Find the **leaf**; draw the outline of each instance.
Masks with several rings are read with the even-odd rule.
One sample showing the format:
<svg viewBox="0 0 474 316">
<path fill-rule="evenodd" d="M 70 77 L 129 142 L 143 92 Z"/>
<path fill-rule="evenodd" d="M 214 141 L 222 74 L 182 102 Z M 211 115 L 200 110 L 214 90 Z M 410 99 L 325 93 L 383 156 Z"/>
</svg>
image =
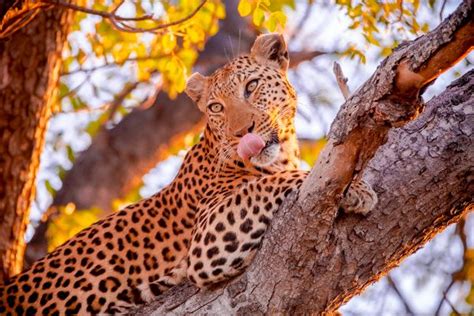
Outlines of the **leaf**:
<svg viewBox="0 0 474 316">
<path fill-rule="evenodd" d="M 45 187 L 48 192 L 51 196 L 53 198 L 55 197 L 56 193 L 56 189 L 54 189 L 54 188 L 51 184 L 49 180 L 44 181 Z"/>
<path fill-rule="evenodd" d="M 372 33 L 368 33 L 370 34 L 364 34 L 364 36 L 367 42 L 371 44 L 376 46 L 380 46 L 380 44 L 378 40 L 374 37 Z"/>
<path fill-rule="evenodd" d="M 391 47 L 384 47 L 381 51 L 381 53 L 380 53 L 382 57 L 386 57 L 390 55 L 392 52 L 392 51 Z"/>
<path fill-rule="evenodd" d="M 163 53 L 167 53 L 174 50 L 176 46 L 176 38 L 173 33 L 169 32 L 164 35 L 163 36 L 161 40 L 161 44 L 164 51 L 163 52 Z"/>
<path fill-rule="evenodd" d="M 271 13 L 267 21 L 264 23 L 266 27 L 270 32 L 274 32 L 277 28 L 284 29 L 286 24 L 286 16 L 283 12 L 279 11 Z"/>
<path fill-rule="evenodd" d="M 249 1 L 251 0 L 241 0 L 239 3 L 238 7 L 238 11 L 241 16 L 247 16 L 251 13 L 252 9 L 252 3 Z"/>
<path fill-rule="evenodd" d="M 94 137 L 100 129 L 100 128 L 104 122 L 105 123 L 108 118 L 108 113 L 109 112 L 105 111 L 95 120 L 91 121 L 87 126 L 86 128 L 86 132 L 92 137 Z"/>
<path fill-rule="evenodd" d="M 75 159 L 75 155 L 73 150 L 71 146 L 69 145 L 66 146 L 67 156 L 71 163 L 74 163 Z"/>
<path fill-rule="evenodd" d="M 253 22 L 256 26 L 260 26 L 264 20 L 264 12 L 261 8 L 257 8 L 254 10 L 253 17 Z"/>
<path fill-rule="evenodd" d="M 68 85 L 67 85 L 62 82 L 61 82 L 59 86 L 59 98 L 61 98 L 61 99 L 65 97 L 69 92 L 70 91 Z"/>
<path fill-rule="evenodd" d="M 69 99 L 73 108 L 74 111 L 80 110 L 86 108 L 87 106 L 82 100 L 81 98 L 76 96 L 77 97 L 70 97 Z"/>
</svg>

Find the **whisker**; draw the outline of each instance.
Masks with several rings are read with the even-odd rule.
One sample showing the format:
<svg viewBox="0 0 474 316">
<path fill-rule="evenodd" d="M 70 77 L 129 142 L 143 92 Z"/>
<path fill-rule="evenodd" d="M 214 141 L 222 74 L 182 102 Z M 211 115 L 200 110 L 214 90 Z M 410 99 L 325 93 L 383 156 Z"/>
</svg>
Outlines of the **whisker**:
<svg viewBox="0 0 474 316">
<path fill-rule="evenodd" d="M 227 50 L 226 46 L 224 44 L 223 49 L 224 47 L 224 53 L 228 63 L 229 61 L 230 63 L 230 60 Z"/>
<path fill-rule="evenodd" d="M 239 27 L 239 31 L 238 44 L 238 53 L 240 57 L 241 51 L 241 30 Z"/>
<path fill-rule="evenodd" d="M 270 120 L 270 125 L 273 126 L 278 123 L 278 121 L 282 118 L 286 118 L 286 117 L 291 115 L 293 110 L 290 108 L 285 108 L 283 111 L 279 112 L 278 112 L 276 116 Z"/>
<path fill-rule="evenodd" d="M 236 57 L 235 54 L 233 46 L 232 40 L 230 35 L 228 35 L 229 43 L 231 48 L 232 56 L 233 59 Z"/>
</svg>

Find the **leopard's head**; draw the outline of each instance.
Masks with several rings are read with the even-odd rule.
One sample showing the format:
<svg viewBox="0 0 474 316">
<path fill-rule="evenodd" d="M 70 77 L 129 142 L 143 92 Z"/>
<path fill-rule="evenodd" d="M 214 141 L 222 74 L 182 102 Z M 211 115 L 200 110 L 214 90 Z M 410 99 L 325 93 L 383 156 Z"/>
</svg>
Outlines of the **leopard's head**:
<svg viewBox="0 0 474 316">
<path fill-rule="evenodd" d="M 187 83 L 186 92 L 194 101 L 202 112 L 206 114 L 208 128 L 218 142 L 217 146 L 222 160 L 235 159 L 249 160 L 253 164 L 260 167 L 270 165 L 277 160 L 284 151 L 281 147 L 282 143 L 293 137 L 294 131 L 293 123 L 296 107 L 296 95 L 294 90 L 287 80 L 287 70 L 289 61 L 287 47 L 282 35 L 278 34 L 259 35 L 252 48 L 250 54 L 238 57 L 216 71 L 208 77 L 196 73 L 191 76 Z"/>
</svg>

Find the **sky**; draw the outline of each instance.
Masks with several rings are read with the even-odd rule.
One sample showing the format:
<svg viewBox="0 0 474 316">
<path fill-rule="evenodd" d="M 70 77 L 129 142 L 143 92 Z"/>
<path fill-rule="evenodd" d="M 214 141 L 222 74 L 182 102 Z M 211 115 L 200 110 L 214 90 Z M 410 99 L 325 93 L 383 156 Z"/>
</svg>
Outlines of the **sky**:
<svg viewBox="0 0 474 316">
<path fill-rule="evenodd" d="M 300 66 L 296 71 L 289 74 L 290 81 L 295 85 L 299 98 L 299 113 L 296 118 L 296 129 L 299 137 L 317 139 L 325 135 L 340 105 L 344 102 L 332 72 L 333 61 L 338 61 L 349 80 L 348 85 L 353 92 L 372 74 L 380 61 L 378 50 L 368 47 L 365 51 L 367 58 L 367 63 L 363 65 L 356 60 L 341 57 L 333 54 L 317 58 Z M 427 315 L 433 312 L 443 290 L 449 281 L 446 275 L 460 267 L 462 252 L 460 241 L 453 237 L 454 227 L 450 227 L 447 231 L 437 237 L 421 250 L 403 262 L 400 267 L 390 273 L 411 307 L 416 313 Z M 31 219 L 33 223 L 37 222 L 52 200 L 44 185 L 46 179 L 58 190 L 62 184 L 57 174 L 58 165 L 68 170 L 72 166 L 64 149 L 64 144 L 69 144 L 76 153 L 86 149 L 91 143 L 90 136 L 84 132 L 85 125 L 100 114 L 100 110 L 75 113 L 65 103 L 63 110 L 70 113 L 58 113 L 51 119 L 47 135 L 46 144 L 41 160 L 40 171 L 37 178 L 37 197 L 31 211 Z M 298 34 L 290 44 L 290 49 L 313 49 L 329 51 L 342 50 L 350 42 L 354 42 L 364 48 L 362 36 L 356 31 L 347 31 L 350 21 L 341 10 L 334 9 L 328 2 L 321 2 L 309 17 L 301 30 L 297 30 Z M 344 315 L 370 315 L 377 311 L 376 315 L 402 315 L 406 312 L 397 295 L 390 288 L 385 278 L 368 288 L 364 295 L 352 299 L 342 310 Z M 177 172 L 186 151 L 184 150 L 176 156 L 171 156 L 151 170 L 143 179 L 144 185 L 139 191 L 143 197 L 150 196 L 168 184 Z M 126 80 L 133 76 L 133 64 L 116 71 L 119 75 L 109 78 L 106 71 L 98 71 L 92 75 L 91 80 L 97 84 L 106 84 L 109 89 L 119 92 Z M 458 65 L 442 76 L 428 90 L 424 95 L 425 101 L 442 91 L 458 74 L 466 71 L 466 65 Z M 100 99 L 93 95 L 91 86 L 86 84 L 78 93 L 89 101 L 91 108 L 98 108 L 108 100 L 106 95 L 100 95 Z M 306 10 L 305 5 L 298 2 L 297 11 L 288 11 L 289 31 L 291 33 Z M 142 85 L 127 103 L 131 107 L 154 91 L 154 85 Z M 435 26 L 441 21 L 428 10 L 420 10 L 418 20 L 428 22 L 431 26 Z M 454 287 L 450 294 L 450 300 L 455 303 L 468 289 L 468 285 Z M 74 34 L 69 38 L 73 43 L 80 46 L 86 51 L 90 50 L 83 34 Z M 81 73 L 64 79 L 67 84 L 73 87 L 81 83 L 83 79 Z M 458 1 L 448 1 L 445 10 L 445 16 L 457 6 Z M 83 22 L 83 29 L 91 28 L 98 18 L 94 17 Z M 470 231 L 474 233 L 474 219 L 472 215 L 466 225 Z M 451 309 L 445 303 L 441 315 L 447 315 Z M 99 65 L 102 60 L 91 60 L 87 66 Z M 26 239 L 30 239 L 34 226 L 29 226 Z M 474 246 L 474 234 L 470 234 L 469 245 Z M 468 307 L 458 303 L 459 308 L 466 311 Z M 474 63 L 474 54 L 469 54 L 468 59 Z M 387 33 L 387 42 L 391 35 Z M 433 270 L 425 268 L 429 265 Z"/>
</svg>

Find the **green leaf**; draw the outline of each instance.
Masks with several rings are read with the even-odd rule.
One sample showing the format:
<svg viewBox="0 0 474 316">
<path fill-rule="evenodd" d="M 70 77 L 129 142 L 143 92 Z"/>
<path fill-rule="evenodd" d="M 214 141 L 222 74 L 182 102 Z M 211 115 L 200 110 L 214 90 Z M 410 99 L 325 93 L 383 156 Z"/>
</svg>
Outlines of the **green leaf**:
<svg viewBox="0 0 474 316">
<path fill-rule="evenodd" d="M 46 179 L 45 184 L 46 189 L 53 199 L 55 197 L 56 191 L 51 184 L 49 180 L 47 180 Z"/>
<path fill-rule="evenodd" d="M 72 162 L 70 163 L 74 163 L 75 159 L 75 155 L 73 150 L 71 146 L 69 145 L 66 146 L 67 155 L 68 159 Z"/>
</svg>

